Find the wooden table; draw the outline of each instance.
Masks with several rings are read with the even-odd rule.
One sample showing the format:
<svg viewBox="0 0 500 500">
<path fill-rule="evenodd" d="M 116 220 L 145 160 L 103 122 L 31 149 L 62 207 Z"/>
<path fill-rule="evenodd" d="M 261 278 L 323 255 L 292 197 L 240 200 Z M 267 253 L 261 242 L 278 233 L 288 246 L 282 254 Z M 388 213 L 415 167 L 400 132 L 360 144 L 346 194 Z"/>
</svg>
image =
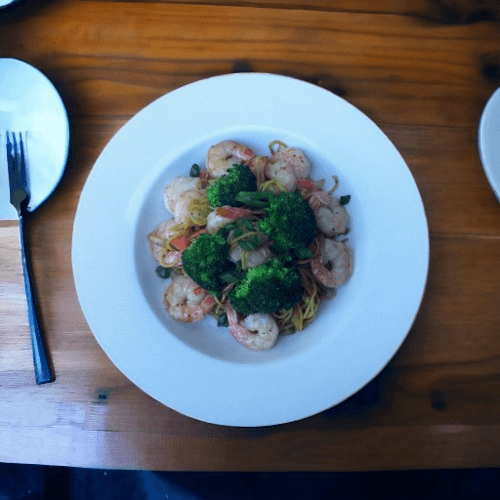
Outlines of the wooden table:
<svg viewBox="0 0 500 500">
<path fill-rule="evenodd" d="M 0 222 L 0 461 L 90 467 L 212 471 L 371 470 L 484 467 L 500 466 L 500 206 L 483 173 L 477 147 L 478 119 L 487 100 L 497 86 L 493 64 L 500 59 L 500 29 L 497 2 L 483 2 L 479 12 L 467 10 L 466 3 L 425 0 L 276 0 L 155 2 L 131 1 L 51 0 L 42 7 L 27 3 L 5 14 L 0 21 L 0 57 L 17 57 L 39 68 L 53 81 L 68 108 L 71 124 L 71 149 L 66 173 L 56 193 L 30 219 L 31 250 L 41 318 L 58 379 L 52 384 L 35 386 L 16 223 Z M 79 195 L 96 158 L 115 132 L 134 114 L 156 98 L 191 81 L 235 71 L 257 71 L 290 75 L 315 83 L 342 96 L 377 122 L 403 155 L 418 184 L 428 217 L 431 247 L 429 279 L 421 309 L 405 343 L 381 374 L 356 396 L 329 411 L 295 423 L 256 429 L 229 428 L 197 422 L 159 404 L 131 384 L 111 363 L 96 342 L 82 314 L 74 288 L 71 263 L 72 228 Z"/>
</svg>

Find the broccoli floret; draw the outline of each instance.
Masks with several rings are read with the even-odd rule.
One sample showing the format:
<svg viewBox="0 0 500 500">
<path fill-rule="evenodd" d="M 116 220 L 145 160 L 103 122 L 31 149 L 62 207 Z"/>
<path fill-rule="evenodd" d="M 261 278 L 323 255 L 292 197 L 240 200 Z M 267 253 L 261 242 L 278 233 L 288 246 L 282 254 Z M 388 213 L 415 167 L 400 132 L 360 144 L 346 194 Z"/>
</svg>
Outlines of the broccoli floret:
<svg viewBox="0 0 500 500">
<path fill-rule="evenodd" d="M 190 278 L 203 288 L 213 293 L 219 292 L 225 284 L 219 278 L 220 273 L 224 271 L 224 266 L 228 263 L 229 245 L 224 237 L 219 234 L 202 234 L 183 252 L 182 257 L 183 268 Z"/>
<path fill-rule="evenodd" d="M 256 178 L 248 166 L 234 164 L 233 167 L 229 168 L 226 174 L 217 180 L 215 183 L 208 187 L 208 198 L 212 207 L 216 207 L 228 205 L 238 207 L 243 204 L 235 199 L 236 195 L 242 191 L 257 191 L 257 185 Z"/>
<path fill-rule="evenodd" d="M 274 241 L 274 245 L 273 249 L 278 253 L 284 253 L 294 250 L 299 250 L 308 246 L 317 234 L 317 227 L 314 213 L 308 202 L 304 199 L 300 193 L 292 193 L 284 192 L 279 195 L 270 199 L 270 203 L 268 208 L 266 208 L 267 216 L 259 221 L 258 226 L 261 231 L 266 234 Z"/>
<path fill-rule="evenodd" d="M 295 267 L 284 267 L 282 262 L 278 258 L 274 258 L 268 262 L 248 269 L 238 284 L 233 288 L 229 294 L 230 301 L 235 310 L 243 314 L 268 313 L 285 309 L 289 309 L 300 300 L 303 289 L 299 275 Z"/>
</svg>

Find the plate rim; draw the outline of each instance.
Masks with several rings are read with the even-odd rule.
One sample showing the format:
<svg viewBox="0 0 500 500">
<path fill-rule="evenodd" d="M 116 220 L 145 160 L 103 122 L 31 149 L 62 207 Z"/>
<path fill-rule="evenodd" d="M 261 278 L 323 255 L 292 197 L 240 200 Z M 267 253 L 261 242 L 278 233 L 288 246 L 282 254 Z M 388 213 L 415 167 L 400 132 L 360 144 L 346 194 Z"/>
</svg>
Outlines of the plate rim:
<svg viewBox="0 0 500 500">
<path fill-rule="evenodd" d="M 498 174 L 495 174 L 488 156 L 489 152 L 490 143 L 485 137 L 487 129 L 489 131 L 489 120 L 491 120 L 491 113 L 496 109 L 500 115 L 500 86 L 489 97 L 481 114 L 478 131 L 478 141 L 481 163 L 486 176 L 491 188 L 500 203 L 500 165 Z"/>
<path fill-rule="evenodd" d="M 38 68 L 27 62 L 21 59 L 9 57 L 1 57 L 0 62 L 1 66 L 3 61 L 7 64 L 14 64 L 24 66 L 26 70 L 32 72 L 40 82 L 43 82 L 46 87 L 50 89 L 54 97 L 58 104 L 60 113 L 64 118 L 65 145 L 62 150 L 63 156 L 63 161 L 58 170 L 59 172 L 57 178 L 54 182 L 52 188 L 38 204 L 34 208 L 31 204 L 31 199 L 28 205 L 28 211 L 32 213 L 39 209 L 54 193 L 61 181 L 66 170 L 69 156 L 70 144 L 71 138 L 68 112 L 62 97 L 51 80 Z M 16 3 L 20 0 L 14 0 L 13 4 Z"/>
<path fill-rule="evenodd" d="M 406 169 L 405 173 L 409 174 L 409 178 L 412 182 L 412 187 L 420 203 L 419 207 L 422 217 L 421 222 L 425 231 L 425 240 L 422 244 L 425 252 L 424 258 L 425 262 L 423 276 L 421 277 L 422 283 L 417 301 L 417 305 L 409 323 L 407 331 L 399 337 L 399 341 L 392 346 L 392 351 L 383 364 L 379 367 L 375 374 L 371 374 L 357 389 L 361 388 L 380 373 L 398 350 L 406 338 L 417 315 L 425 292 L 429 266 L 429 241 L 428 224 L 422 199 L 415 180 L 402 156 L 387 135 L 368 117 L 358 109 L 343 99 L 312 84 L 289 77 L 264 73 L 239 74 L 221 75 L 197 81 L 182 87 L 177 90 L 196 85 L 206 81 L 217 79 L 266 78 L 279 79 L 297 82 L 301 85 L 305 85 L 315 89 L 320 89 L 330 96 L 333 96 L 347 105 L 368 120 L 375 129 L 383 135 L 399 158 Z M 339 403 L 357 391 L 353 391 L 342 399 L 311 412 L 307 411 L 301 416 L 288 419 L 271 419 L 257 424 L 245 423 L 238 419 L 234 421 L 227 419 L 220 421 L 212 419 L 202 418 L 198 415 L 174 407 L 163 401 L 161 403 L 181 413 L 205 422 L 233 426 L 254 427 L 280 424 L 297 420 L 316 414 Z M 77 294 L 85 316 L 89 322 L 82 300 L 78 283 L 78 272 L 75 268 L 75 244 L 81 205 L 87 183 L 100 159 L 115 137 L 120 133 L 121 128 L 111 139 L 105 147 L 95 164 L 82 192 L 76 215 L 73 231 L 73 251 L 72 260 Z M 91 328 L 94 336 L 105 352 L 118 369 L 144 392 L 156 399 L 159 399 L 135 381 L 112 358 L 108 352 L 109 347 Z M 126 127 L 140 113 L 171 93 L 167 93 L 154 101 L 141 110 L 128 122 L 122 128 Z"/>
</svg>

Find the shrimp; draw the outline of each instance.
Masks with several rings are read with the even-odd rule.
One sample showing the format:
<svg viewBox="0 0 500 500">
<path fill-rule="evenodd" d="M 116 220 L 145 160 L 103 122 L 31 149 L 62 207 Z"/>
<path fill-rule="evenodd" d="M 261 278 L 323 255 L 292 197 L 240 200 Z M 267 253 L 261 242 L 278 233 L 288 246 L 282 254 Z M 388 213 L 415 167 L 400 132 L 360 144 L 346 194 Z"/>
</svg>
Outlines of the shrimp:
<svg viewBox="0 0 500 500">
<path fill-rule="evenodd" d="M 182 266 L 182 252 L 175 250 L 166 252 L 161 256 L 159 261 L 162 266 L 167 268 L 178 267 Z"/>
<path fill-rule="evenodd" d="M 216 304 L 215 298 L 188 277 L 183 275 L 177 275 L 171 282 L 164 295 L 164 302 L 167 312 L 176 320 L 188 323 L 196 322 L 202 320 L 211 310 Z"/>
<path fill-rule="evenodd" d="M 285 145 L 281 145 L 273 154 L 269 162 L 265 168 L 265 173 L 268 178 L 278 180 L 288 192 L 294 192 L 297 188 L 297 184 L 300 179 L 304 179 L 308 177 L 310 169 L 310 163 L 301 150 L 297 148 L 290 148 Z"/>
<path fill-rule="evenodd" d="M 348 215 L 346 210 L 337 198 L 324 191 L 320 190 L 313 192 L 309 200 L 309 203 L 315 214 L 318 228 L 321 232 L 327 236 L 332 237 L 336 235 L 345 233 L 347 229 Z"/>
<path fill-rule="evenodd" d="M 178 197 L 175 204 L 174 217 L 177 223 L 181 224 L 185 224 L 189 222 L 190 218 L 199 219 L 203 214 L 198 211 L 189 207 L 191 200 L 201 200 L 206 198 L 206 192 L 198 189 L 190 189 L 181 193 Z"/>
<path fill-rule="evenodd" d="M 177 267 L 181 265 L 181 260 L 182 252 L 176 251 L 164 252 L 165 243 L 170 240 L 176 237 L 178 233 L 178 231 L 174 229 L 177 224 L 175 219 L 169 219 L 159 224 L 148 236 L 149 243 L 151 252 L 154 258 L 164 267 Z"/>
<path fill-rule="evenodd" d="M 296 179 L 308 178 L 311 166 L 309 161 L 301 150 L 297 148 L 293 148 L 286 146 L 280 146 L 273 154 L 270 161 L 274 163 L 283 162 L 291 168 Z"/>
<path fill-rule="evenodd" d="M 269 162 L 265 167 L 265 174 L 268 179 L 276 179 L 282 184 L 284 189 L 288 192 L 294 192 L 297 187 L 297 179 L 294 173 L 293 168 L 284 161 L 281 160 L 276 162 Z"/>
<path fill-rule="evenodd" d="M 311 267 L 313 275 L 327 288 L 337 288 L 346 282 L 351 276 L 353 268 L 353 264 L 352 251 L 345 243 L 339 242 L 333 239 L 325 238 L 323 242 L 320 255 L 311 261 Z M 330 270 L 328 266 L 332 266 Z"/>
<path fill-rule="evenodd" d="M 199 178 L 193 177 L 188 177 L 178 176 L 170 183 L 164 187 L 163 194 L 163 198 L 166 209 L 173 215 L 175 215 L 176 202 L 181 194 L 182 193 L 189 190 L 197 189 L 200 181 Z"/>
<path fill-rule="evenodd" d="M 270 314 L 257 313 L 248 315 L 242 322 L 238 322 L 238 317 L 237 313 L 229 302 L 226 302 L 226 312 L 230 330 L 235 339 L 248 349 L 253 350 L 267 350 L 274 346 L 277 340 L 279 331 L 278 325 L 274 319 Z"/>
<path fill-rule="evenodd" d="M 248 269 L 248 267 L 254 267 L 265 263 L 269 261 L 273 255 L 273 254 L 267 245 L 264 245 L 259 248 L 255 250 L 246 251 L 245 258 L 245 265 Z M 243 250 L 240 245 L 238 245 L 232 249 L 229 254 L 230 260 L 235 263 L 242 259 Z"/>
<path fill-rule="evenodd" d="M 233 164 L 240 164 L 250 160 L 255 154 L 252 149 L 245 145 L 237 142 L 228 140 L 212 146 L 209 150 L 207 155 L 206 166 L 211 177 L 216 178 L 222 177 Z"/>
<path fill-rule="evenodd" d="M 215 233 L 222 227 L 238 219 L 250 217 L 253 213 L 251 210 L 247 209 L 227 206 L 218 207 L 207 216 L 207 228 L 210 233 Z"/>
</svg>

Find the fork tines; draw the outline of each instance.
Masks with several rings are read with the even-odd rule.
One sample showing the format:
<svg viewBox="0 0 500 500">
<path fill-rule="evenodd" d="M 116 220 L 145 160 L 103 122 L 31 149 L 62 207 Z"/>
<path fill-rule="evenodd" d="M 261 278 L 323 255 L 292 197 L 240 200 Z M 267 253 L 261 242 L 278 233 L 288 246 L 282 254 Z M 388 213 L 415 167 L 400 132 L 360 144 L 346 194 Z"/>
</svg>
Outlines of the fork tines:
<svg viewBox="0 0 500 500">
<path fill-rule="evenodd" d="M 26 165 L 23 139 L 22 132 L 18 132 L 19 140 L 16 138 L 17 133 L 6 131 L 7 158 L 9 173 L 10 194 L 11 202 L 18 212 L 26 208 L 30 198 L 30 194 L 27 169 Z"/>
<path fill-rule="evenodd" d="M 21 156 L 20 160 L 24 163 L 25 160 L 24 155 L 24 146 L 21 132 L 19 132 L 19 150 L 18 152 L 18 145 L 15 132 L 9 132 L 12 136 L 12 143 L 9 138 L 9 133 L 7 130 L 6 135 L 8 152 L 11 156 L 13 149 L 14 157 L 17 161 L 19 155 L 19 151 L 20 151 Z"/>
</svg>

